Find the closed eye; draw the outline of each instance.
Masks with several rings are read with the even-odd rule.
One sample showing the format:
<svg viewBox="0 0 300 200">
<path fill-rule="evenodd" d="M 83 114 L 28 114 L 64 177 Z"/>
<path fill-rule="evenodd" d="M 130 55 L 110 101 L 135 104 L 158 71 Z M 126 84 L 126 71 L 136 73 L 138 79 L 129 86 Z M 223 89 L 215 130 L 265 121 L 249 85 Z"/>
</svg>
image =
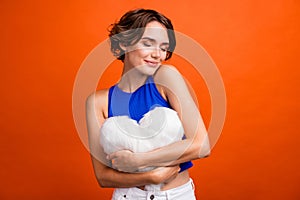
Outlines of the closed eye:
<svg viewBox="0 0 300 200">
<path fill-rule="evenodd" d="M 152 38 L 146 37 L 145 37 L 141 39 L 141 42 L 144 47 L 152 47 L 155 43 L 156 45 L 156 40 Z M 165 42 L 161 44 L 160 47 L 161 51 L 165 52 L 168 51 L 169 47 L 169 43 Z"/>
<path fill-rule="evenodd" d="M 142 43 L 145 47 L 150 47 L 152 44 L 150 42 L 147 41 Z"/>
<path fill-rule="evenodd" d="M 164 52 L 168 51 L 169 47 L 170 46 L 166 45 L 162 47 L 161 46 L 161 50 Z"/>
</svg>

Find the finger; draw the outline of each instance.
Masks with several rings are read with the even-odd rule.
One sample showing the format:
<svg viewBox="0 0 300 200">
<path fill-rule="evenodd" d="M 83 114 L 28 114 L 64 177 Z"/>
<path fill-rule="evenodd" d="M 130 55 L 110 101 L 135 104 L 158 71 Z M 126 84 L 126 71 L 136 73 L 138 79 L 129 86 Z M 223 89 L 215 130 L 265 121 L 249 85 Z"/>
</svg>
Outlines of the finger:
<svg viewBox="0 0 300 200">
<path fill-rule="evenodd" d="M 108 155 L 107 154 L 106 159 L 111 160 L 115 158 L 116 156 L 116 154 L 114 153 L 112 153 Z"/>
<path fill-rule="evenodd" d="M 116 162 L 115 159 L 111 160 L 112 166 L 112 168 L 118 171 L 120 171 L 120 169 L 118 165 L 117 166 Z"/>
</svg>

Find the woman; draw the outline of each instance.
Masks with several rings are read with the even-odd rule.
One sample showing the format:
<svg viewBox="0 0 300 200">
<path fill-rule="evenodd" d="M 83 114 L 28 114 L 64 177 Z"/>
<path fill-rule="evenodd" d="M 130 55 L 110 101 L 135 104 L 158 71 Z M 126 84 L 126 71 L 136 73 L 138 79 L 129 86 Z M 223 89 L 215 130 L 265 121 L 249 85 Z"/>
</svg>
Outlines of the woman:
<svg viewBox="0 0 300 200">
<path fill-rule="evenodd" d="M 120 81 L 109 89 L 98 91 L 88 97 L 86 104 L 87 119 L 90 147 L 95 175 L 101 187 L 111 187 L 116 188 L 113 195 L 113 199 L 195 199 L 193 183 L 189 175 L 188 170 L 192 165 L 190 161 L 208 156 L 210 152 L 209 144 L 205 127 L 197 107 L 191 96 L 183 78 L 174 66 L 161 64 L 165 60 L 171 58 L 176 42 L 171 21 L 163 15 L 153 10 L 137 9 L 126 13 L 118 22 L 113 25 L 110 31 L 111 50 L 116 57 L 123 62 L 123 72 Z M 175 110 L 180 118 L 184 129 L 185 139 L 148 152 L 136 153 L 126 150 L 118 151 L 108 155 L 105 154 L 99 142 L 99 130 L 107 118 L 122 115 L 126 115 L 138 121 L 148 112 L 157 106 L 167 107 Z M 129 173 L 148 167 L 158 167 L 153 170 L 141 173 Z"/>
</svg>

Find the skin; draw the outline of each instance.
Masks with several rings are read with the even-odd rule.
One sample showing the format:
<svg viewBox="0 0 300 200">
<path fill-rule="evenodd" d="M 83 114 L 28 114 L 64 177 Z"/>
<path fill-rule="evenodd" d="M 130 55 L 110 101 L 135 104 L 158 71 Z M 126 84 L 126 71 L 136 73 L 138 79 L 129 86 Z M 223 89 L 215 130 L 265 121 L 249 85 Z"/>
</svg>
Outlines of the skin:
<svg viewBox="0 0 300 200">
<path fill-rule="evenodd" d="M 169 41 L 167 32 L 165 27 L 156 21 L 147 24 L 145 31 L 141 39 L 137 44 L 128 47 L 121 46 L 126 53 L 125 56 L 123 73 L 118 85 L 120 89 L 126 92 L 132 92 L 143 85 L 149 75 L 153 75 L 157 87 L 163 98 L 168 100 L 173 109 L 177 112 L 182 122 L 185 131 L 186 139 L 158 149 L 150 152 L 142 153 L 136 153 L 126 150 L 119 151 L 109 155 L 104 153 L 98 141 L 99 135 L 99 128 L 108 116 L 107 110 L 108 106 L 108 90 L 104 90 L 98 91 L 87 99 L 87 122 L 92 160 L 95 174 L 99 183 L 102 187 L 127 187 L 142 186 L 148 184 L 153 184 L 164 183 L 162 190 L 173 188 L 186 183 L 189 179 L 188 169 L 178 174 L 179 169 L 178 164 L 188 161 L 208 156 L 210 152 L 206 129 L 198 109 L 191 96 L 183 78 L 177 70 L 172 66 L 162 65 L 161 63 L 165 60 Z M 144 173 L 125 173 L 124 171 L 133 171 L 150 166 L 155 166 L 160 168 Z"/>
</svg>

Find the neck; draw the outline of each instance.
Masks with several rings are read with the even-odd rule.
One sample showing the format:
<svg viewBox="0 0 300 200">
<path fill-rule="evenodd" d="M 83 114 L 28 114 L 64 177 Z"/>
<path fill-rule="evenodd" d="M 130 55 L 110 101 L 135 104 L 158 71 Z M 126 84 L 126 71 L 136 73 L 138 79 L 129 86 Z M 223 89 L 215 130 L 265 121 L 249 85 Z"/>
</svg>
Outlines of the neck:
<svg viewBox="0 0 300 200">
<path fill-rule="evenodd" d="M 131 67 L 124 62 L 124 65 L 121 79 L 118 84 L 118 87 L 124 91 L 127 92 L 133 92 L 145 83 L 148 77 L 148 75 L 141 73 L 137 68 L 133 67 Z"/>
</svg>

